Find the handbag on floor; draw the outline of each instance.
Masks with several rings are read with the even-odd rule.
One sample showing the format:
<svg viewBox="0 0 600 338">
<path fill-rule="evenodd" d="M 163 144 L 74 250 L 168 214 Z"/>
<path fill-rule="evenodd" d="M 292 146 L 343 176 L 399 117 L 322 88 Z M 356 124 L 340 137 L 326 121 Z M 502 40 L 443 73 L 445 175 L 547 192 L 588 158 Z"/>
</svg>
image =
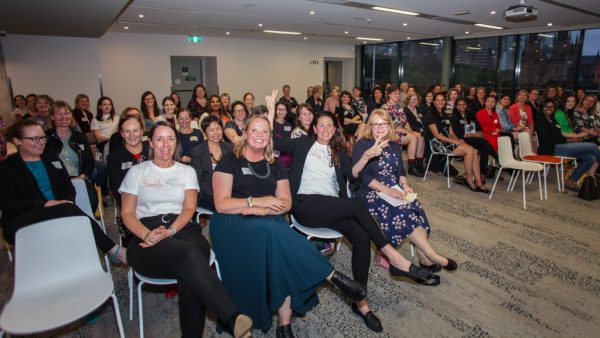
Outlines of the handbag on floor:
<svg viewBox="0 0 600 338">
<path fill-rule="evenodd" d="M 585 177 L 578 193 L 578 197 L 590 201 L 600 199 L 600 177 L 595 175 Z"/>
</svg>

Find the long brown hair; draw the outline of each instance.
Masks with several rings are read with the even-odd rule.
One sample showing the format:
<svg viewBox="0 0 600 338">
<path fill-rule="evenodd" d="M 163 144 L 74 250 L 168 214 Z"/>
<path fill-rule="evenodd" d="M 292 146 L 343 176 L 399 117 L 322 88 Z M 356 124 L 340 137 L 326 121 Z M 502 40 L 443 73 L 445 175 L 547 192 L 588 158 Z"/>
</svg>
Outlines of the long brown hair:
<svg viewBox="0 0 600 338">
<path fill-rule="evenodd" d="M 341 127 L 338 120 L 332 112 L 323 111 L 316 114 L 313 120 L 313 128 L 315 128 L 320 118 L 325 117 L 330 118 L 335 126 L 335 131 L 328 143 L 331 151 L 331 166 L 340 167 L 339 152 L 345 150 L 345 140 L 343 134 L 340 133 Z M 317 133 L 314 133 L 315 138 Z"/>
</svg>

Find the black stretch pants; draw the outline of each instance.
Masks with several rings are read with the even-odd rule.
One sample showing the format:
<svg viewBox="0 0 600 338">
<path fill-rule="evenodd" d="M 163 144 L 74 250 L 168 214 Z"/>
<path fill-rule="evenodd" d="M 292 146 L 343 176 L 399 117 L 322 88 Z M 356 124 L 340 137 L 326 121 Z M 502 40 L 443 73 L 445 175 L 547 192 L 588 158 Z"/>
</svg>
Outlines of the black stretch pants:
<svg viewBox="0 0 600 338">
<path fill-rule="evenodd" d="M 292 213 L 301 224 L 308 227 L 326 227 L 342 233 L 352 244 L 352 267 L 354 279 L 360 283 L 367 284 L 371 253 L 369 241 L 373 241 L 377 248 L 380 249 L 389 243 L 368 211 L 363 202 L 355 198 L 334 197 L 319 195 L 297 195 L 293 203 Z"/>
<path fill-rule="evenodd" d="M 466 143 L 470 145 L 477 150 L 480 156 L 480 168 L 482 175 L 486 175 L 487 171 L 488 163 L 488 157 L 491 156 L 498 162 L 498 154 L 491 145 L 485 138 L 477 137 L 465 137 L 464 140 Z"/>
<path fill-rule="evenodd" d="M 15 236 L 18 230 L 32 224 L 45 221 L 64 217 L 77 216 L 86 216 L 90 221 L 89 225 L 91 226 L 96 245 L 102 252 L 106 253 L 116 245 L 102 230 L 96 221 L 88 216 L 78 207 L 74 204 L 70 203 L 64 203 L 55 206 L 32 210 L 19 216 L 4 227 L 3 234 L 6 241 L 11 244 L 14 244 L 15 240 Z"/>
<path fill-rule="evenodd" d="M 230 324 L 231 317 L 237 313 L 237 307 L 227 293 L 223 285 L 209 265 L 210 249 L 209 244 L 203 235 L 201 227 L 191 222 L 174 236 L 163 240 L 149 248 L 139 247 L 140 239 L 135 237 L 128 247 L 127 255 L 128 263 L 138 272 L 149 277 L 162 278 L 174 278 L 178 280 L 179 296 L 179 312 L 182 337 L 200 337 L 203 332 L 207 307 L 223 321 Z M 161 216 L 140 219 L 142 223 L 150 229 L 154 229 L 161 224 L 168 225 L 161 221 Z M 172 221 L 177 215 L 169 215 Z"/>
</svg>

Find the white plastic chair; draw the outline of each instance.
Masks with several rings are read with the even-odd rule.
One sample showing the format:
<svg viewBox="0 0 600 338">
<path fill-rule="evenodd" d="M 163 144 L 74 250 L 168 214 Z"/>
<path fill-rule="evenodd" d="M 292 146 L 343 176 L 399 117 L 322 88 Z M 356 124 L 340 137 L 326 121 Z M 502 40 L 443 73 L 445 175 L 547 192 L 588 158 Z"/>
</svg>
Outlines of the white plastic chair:
<svg viewBox="0 0 600 338">
<path fill-rule="evenodd" d="M 446 157 L 445 168 L 446 168 L 447 184 L 448 190 L 451 187 L 449 170 L 449 166 L 451 162 L 450 159 L 452 156 L 452 163 L 455 157 L 460 157 L 460 156 L 452 154 L 453 149 L 451 149 L 443 143 L 435 138 L 430 141 L 430 148 L 431 152 L 426 169 L 423 179 L 425 182 L 427 175 L 428 171 L 431 162 L 434 155 L 442 155 Z"/>
<path fill-rule="evenodd" d="M 512 169 L 514 170 L 508 185 L 507 191 L 512 191 L 518 179 L 519 171 L 522 175 L 523 187 L 523 208 L 526 209 L 526 193 L 525 189 L 526 181 L 525 172 L 537 172 L 540 192 L 540 199 L 543 200 L 540 172 L 544 169 L 542 165 L 538 163 L 526 162 L 515 160 L 509 136 L 501 136 L 498 140 L 498 150 L 500 169 L 497 174 L 493 187 L 488 198 L 491 200 L 499 178 L 504 168 Z M 515 177 L 515 172 L 517 173 Z"/>
<path fill-rule="evenodd" d="M 143 317 L 143 306 L 142 287 L 144 284 L 159 285 L 163 286 L 166 285 L 174 285 L 178 283 L 176 279 L 158 278 L 153 278 L 145 276 L 135 271 L 130 266 L 128 273 L 128 281 L 130 292 L 130 313 L 129 319 L 133 321 L 133 299 L 134 275 L 139 281 L 137 288 L 139 324 L 140 337 L 144 338 Z M 212 249 L 210 250 L 209 265 L 214 266 L 218 278 L 221 279 L 220 269 L 215 254 Z"/>
<path fill-rule="evenodd" d="M 200 221 L 200 216 L 203 215 L 212 215 L 213 213 L 213 212 L 207 209 L 201 207 L 197 207 L 196 210 L 196 223 L 199 223 Z"/>
<path fill-rule="evenodd" d="M 291 215 L 291 219 L 292 223 L 290 226 L 291 228 L 295 228 L 301 232 L 301 233 L 305 234 L 308 240 L 313 238 L 330 239 L 335 239 L 337 243 L 336 244 L 336 252 L 339 251 L 340 246 L 341 242 L 342 234 L 334 230 L 327 228 L 315 228 L 307 227 L 302 225 L 297 221 L 293 215 Z"/>
<path fill-rule="evenodd" d="M 100 306 L 110 297 L 112 299 L 120 337 L 124 337 L 118 301 L 114 291 L 114 285 L 111 275 L 102 269 L 88 218 L 83 216 L 74 216 L 55 219 L 30 225 L 18 231 L 16 235 L 15 256 L 15 275 L 13 295 L 0 316 L 0 328 L 10 334 L 20 335 L 41 333 L 63 326 L 88 314 Z"/>
<path fill-rule="evenodd" d="M 547 189 L 547 174 L 551 166 L 555 164 L 557 178 L 558 190 L 559 192 L 562 191 L 562 178 L 561 178 L 564 173 L 562 163 L 562 159 L 558 157 L 549 155 L 538 155 L 533 152 L 530 141 L 529 134 L 524 132 L 518 134 L 519 144 L 519 150 L 520 156 L 523 161 L 539 163 L 543 165 L 544 189 L 544 199 L 548 200 Z M 561 174 L 559 174 L 559 165 L 561 168 Z"/>
</svg>

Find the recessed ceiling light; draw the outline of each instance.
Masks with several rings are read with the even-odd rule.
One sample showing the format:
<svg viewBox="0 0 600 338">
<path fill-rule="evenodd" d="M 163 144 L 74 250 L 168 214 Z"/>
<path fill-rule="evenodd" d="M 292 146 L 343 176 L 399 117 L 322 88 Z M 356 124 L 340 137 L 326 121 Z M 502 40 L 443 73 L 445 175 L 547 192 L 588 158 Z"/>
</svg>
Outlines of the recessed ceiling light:
<svg viewBox="0 0 600 338">
<path fill-rule="evenodd" d="M 465 31 L 465 34 L 470 34 L 470 32 L 469 31 Z"/>
<path fill-rule="evenodd" d="M 403 22 L 403 26 L 407 26 L 407 25 L 406 21 L 404 24 Z"/>
<path fill-rule="evenodd" d="M 377 38 L 361 37 L 357 37 L 355 38 L 359 40 L 376 41 L 383 41 L 383 39 L 381 38 Z"/>
<path fill-rule="evenodd" d="M 552 26 L 553 24 L 552 23 L 548 23 L 547 26 Z"/>
<path fill-rule="evenodd" d="M 314 15 L 315 13 L 315 11 L 310 11 L 309 13 L 310 15 Z"/>
<path fill-rule="evenodd" d="M 478 23 L 474 25 L 480 27 L 495 29 L 497 30 L 501 30 L 504 28 L 502 27 L 496 26 L 484 24 L 483 24 Z"/>
<path fill-rule="evenodd" d="M 139 14 L 138 17 L 140 18 L 144 18 L 144 15 L 143 14 Z"/>
<path fill-rule="evenodd" d="M 349 34 L 349 32 L 347 31 L 345 31 L 344 34 Z"/>
<path fill-rule="evenodd" d="M 128 26 L 124 26 L 124 29 L 127 30 L 130 28 Z"/>
<path fill-rule="evenodd" d="M 305 40 L 309 39 L 305 36 L 302 38 Z"/>
<path fill-rule="evenodd" d="M 407 40 L 410 40 L 411 38 L 412 37 L 407 37 Z"/>
<path fill-rule="evenodd" d="M 264 25 L 261 23 L 259 23 L 258 26 L 261 27 Z"/>
<path fill-rule="evenodd" d="M 496 11 L 493 10 L 489 13 L 492 15 L 496 14 Z"/>
<path fill-rule="evenodd" d="M 375 6 L 371 8 L 374 10 L 389 12 L 397 14 L 408 15 L 413 16 L 417 16 L 420 14 L 415 12 L 405 11 L 391 8 Z"/>
<path fill-rule="evenodd" d="M 230 35 L 230 32 L 226 32 L 226 35 Z"/>
<path fill-rule="evenodd" d="M 418 44 L 422 45 L 433 46 L 439 46 L 439 44 L 426 42 L 421 42 Z"/>
<path fill-rule="evenodd" d="M 284 31 L 268 30 L 263 30 L 263 32 L 268 33 L 280 34 L 295 35 L 299 35 L 303 33 L 299 32 Z"/>
<path fill-rule="evenodd" d="M 366 44 L 366 41 L 363 41 L 363 44 Z"/>
</svg>

